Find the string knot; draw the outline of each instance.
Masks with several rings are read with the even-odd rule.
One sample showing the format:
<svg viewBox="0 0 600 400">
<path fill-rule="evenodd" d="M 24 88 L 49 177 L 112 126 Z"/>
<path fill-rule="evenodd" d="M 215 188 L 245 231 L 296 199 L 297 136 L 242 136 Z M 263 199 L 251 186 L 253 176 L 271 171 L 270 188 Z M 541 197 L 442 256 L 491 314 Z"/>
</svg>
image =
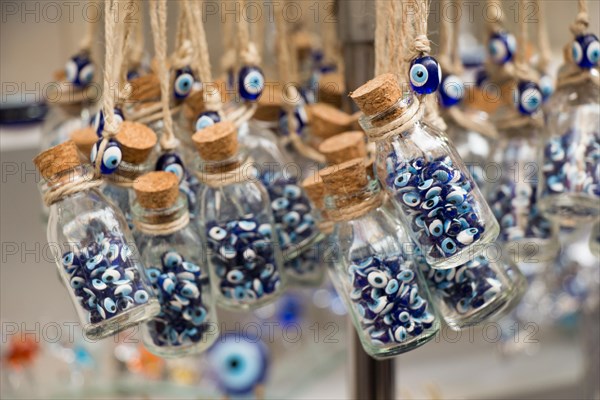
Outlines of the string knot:
<svg viewBox="0 0 600 400">
<path fill-rule="evenodd" d="M 241 51 L 241 58 L 243 62 L 247 65 L 260 65 L 261 61 L 259 53 L 257 48 L 255 44 L 251 42 L 249 42 L 245 50 Z"/>
<path fill-rule="evenodd" d="M 422 34 L 421 35 L 417 35 L 414 39 L 413 44 L 413 50 L 414 52 L 427 54 L 431 52 L 430 42 L 426 35 Z"/>
<path fill-rule="evenodd" d="M 587 31 L 589 24 L 589 17 L 587 13 L 588 12 L 579 12 L 576 18 L 574 23 L 571 25 L 570 29 L 574 36 L 579 36 L 583 34 Z"/>
<path fill-rule="evenodd" d="M 173 69 L 181 69 L 192 64 L 194 54 L 194 50 L 192 44 L 190 40 L 187 39 L 182 41 L 180 46 L 172 56 L 170 61 Z"/>
</svg>

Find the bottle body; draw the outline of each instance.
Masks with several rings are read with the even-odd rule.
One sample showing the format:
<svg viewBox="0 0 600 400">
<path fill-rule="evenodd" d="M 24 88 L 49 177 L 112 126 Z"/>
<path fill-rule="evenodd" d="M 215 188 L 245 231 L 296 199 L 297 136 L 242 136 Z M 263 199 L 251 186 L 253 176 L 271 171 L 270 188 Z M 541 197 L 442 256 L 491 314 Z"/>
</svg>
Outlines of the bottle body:
<svg viewBox="0 0 600 400">
<path fill-rule="evenodd" d="M 144 265 L 147 278 L 153 286 L 161 306 L 160 313 L 144 325 L 142 329 L 144 344 L 152 353 L 164 357 L 173 357 L 194 354 L 206 350 L 217 339 L 219 332 L 214 298 L 212 294 L 204 250 L 200 236 L 189 222 L 185 227 L 175 232 L 157 235 L 146 233 L 142 229 L 136 228 L 134 235 Z M 146 223 L 152 218 L 156 219 L 158 212 L 164 215 L 173 214 L 172 221 L 188 211 L 182 194 L 180 198 L 172 209 L 152 211 L 144 209 L 137 203 L 133 204 L 134 218 Z"/>
<path fill-rule="evenodd" d="M 415 122 L 407 131 L 390 134 L 388 138 L 377 142 L 376 169 L 377 175 L 400 211 L 399 215 L 412 240 L 420 247 L 428 262 L 434 268 L 451 268 L 464 263 L 479 253 L 498 236 L 499 229 L 498 224 L 489 207 L 460 157 L 443 133 L 425 123 Z M 366 130 L 371 129 L 370 123 L 363 118 L 360 123 Z"/>
<path fill-rule="evenodd" d="M 336 275 L 332 280 L 345 301 L 363 347 L 367 353 L 376 358 L 390 357 L 413 349 L 420 346 L 433 338 L 439 329 L 439 318 L 430 301 L 428 290 L 418 276 L 414 263 L 408 254 L 405 246 L 410 244 L 408 237 L 402 235 L 395 224 L 385 212 L 377 208 L 354 220 L 336 223 L 331 239 L 335 254 L 330 272 Z"/>
<path fill-rule="evenodd" d="M 65 197 L 51 206 L 47 234 L 60 275 L 69 291 L 79 317 L 84 327 L 84 332 L 90 339 L 99 339 L 107 337 L 149 319 L 158 313 L 159 305 L 151 286 L 145 276 L 142 263 L 135 254 L 135 243 L 122 213 L 96 189 L 89 189 Z"/>
<path fill-rule="evenodd" d="M 268 195 L 262 185 L 255 181 L 244 181 L 219 187 L 205 186 L 201 196 L 201 212 L 197 222 L 200 224 L 200 230 L 208 247 L 208 261 L 210 268 L 213 290 L 219 304 L 227 308 L 238 309 L 247 309 L 257 307 L 273 300 L 282 293 L 285 280 L 282 271 L 283 260 L 278 241 L 274 236 L 276 232 L 273 216 L 270 210 Z"/>
<path fill-rule="evenodd" d="M 488 195 L 488 199 L 494 213 L 500 224 L 501 230 L 500 238 L 508 252 L 512 254 L 514 260 L 527 262 L 552 260 L 556 255 L 559 249 L 554 224 L 544 216 L 539 209 L 537 202 L 538 181 L 537 170 L 537 141 L 539 133 L 537 129 L 529 127 L 527 128 L 515 128 L 499 131 L 502 138 L 499 142 L 494 155 L 494 160 L 501 168 L 498 182 Z"/>
<path fill-rule="evenodd" d="M 542 210 L 548 217 L 561 223 L 571 224 L 581 222 L 592 221 L 600 215 L 600 107 L 597 87 L 585 82 L 575 85 L 569 85 L 557 90 L 547 105 L 547 134 L 541 141 L 542 146 L 539 151 L 540 179 L 539 203 Z"/>
</svg>

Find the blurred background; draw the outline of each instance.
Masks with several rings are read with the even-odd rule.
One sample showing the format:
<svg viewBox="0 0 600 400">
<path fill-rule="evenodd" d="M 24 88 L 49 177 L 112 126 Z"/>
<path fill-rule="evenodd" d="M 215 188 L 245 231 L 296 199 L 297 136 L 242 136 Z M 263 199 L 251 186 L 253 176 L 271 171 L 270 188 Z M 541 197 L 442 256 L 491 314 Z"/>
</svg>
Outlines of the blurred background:
<svg viewBox="0 0 600 400">
<path fill-rule="evenodd" d="M 144 351 L 137 330 L 95 343 L 83 338 L 67 293 L 61 286 L 46 243 L 45 221 L 37 185 L 39 178 L 31 161 L 40 149 L 41 123 L 11 124 L 4 118 L 12 107 L 43 101 L 43 88 L 76 49 L 85 29 L 79 2 L 16 1 L 2 0 L 2 23 L 0 27 L 0 65 L 3 123 L 0 127 L 0 153 L 2 170 L 0 209 L 2 256 L 0 271 L 1 371 L 1 398 L 221 398 L 211 376 L 210 367 L 203 355 L 166 361 Z M 600 357 L 598 299 L 599 278 L 598 261 L 588 249 L 591 226 L 578 226 L 560 231 L 561 255 L 550 263 L 520 266 L 529 279 L 529 288 L 517 310 L 506 319 L 457 332 L 444 328 L 434 342 L 395 359 L 396 398 L 408 399 L 568 399 L 599 398 Z M 266 398 L 338 399 L 350 397 L 353 376 L 350 372 L 351 329 L 344 306 L 328 281 L 318 288 L 292 290 L 277 303 L 251 313 L 219 312 L 223 331 L 261 332 L 270 352 L 270 370 L 266 388 Z M 338 29 L 346 62 L 348 92 L 372 75 L 374 16 L 372 1 L 350 0 L 337 3 Z M 543 0 L 543 5 L 552 47 L 554 72 L 561 64 L 562 47 L 571 40 L 568 26 L 576 15 L 575 0 Z M 480 17 L 471 22 L 462 19 L 460 44 L 466 56 L 485 52 L 485 28 Z M 213 69 L 217 75 L 223 50 L 220 17 L 212 14 L 205 23 Z M 590 31 L 599 33 L 600 1 L 590 0 L 589 5 Z M 174 41 L 177 12 L 169 12 L 169 42 Z M 435 45 L 439 28 L 435 18 L 430 18 L 430 36 Z M 31 109 L 31 119 L 42 119 L 43 109 Z M 304 22 L 307 30 L 315 30 L 316 23 L 309 17 Z M 273 61 L 265 56 L 265 71 L 274 70 Z M 100 40 L 92 50 L 101 57 L 103 44 Z M 308 0 L 299 2 L 307 13 L 312 2 Z M 514 21 L 507 17 L 507 28 L 514 31 Z M 146 43 L 151 43 L 150 29 L 146 26 Z M 75 7 L 71 19 L 68 7 Z"/>
</svg>

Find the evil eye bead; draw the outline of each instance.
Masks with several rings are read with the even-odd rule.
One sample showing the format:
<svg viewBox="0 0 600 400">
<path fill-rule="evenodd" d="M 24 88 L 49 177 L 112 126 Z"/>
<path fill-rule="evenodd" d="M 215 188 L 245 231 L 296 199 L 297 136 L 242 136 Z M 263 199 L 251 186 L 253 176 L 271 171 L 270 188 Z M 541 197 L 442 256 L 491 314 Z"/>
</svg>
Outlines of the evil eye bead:
<svg viewBox="0 0 600 400">
<path fill-rule="evenodd" d="M 488 50 L 490 57 L 495 64 L 502 65 L 512 60 L 516 50 L 516 40 L 513 34 L 505 32 L 499 32 L 491 35 L 488 45 Z"/>
<path fill-rule="evenodd" d="M 101 278 L 104 283 L 111 283 L 115 281 L 118 281 L 121 277 L 121 276 L 120 272 L 115 269 L 108 269 L 103 273 Z"/>
<path fill-rule="evenodd" d="M 218 241 L 222 241 L 227 236 L 227 232 L 225 229 L 215 226 L 210 229 L 208 233 L 210 239 Z"/>
<path fill-rule="evenodd" d="M 444 231 L 442 220 L 436 219 L 428 226 L 429 231 L 432 236 L 437 237 L 441 236 Z"/>
<path fill-rule="evenodd" d="M 77 87 L 84 87 L 93 81 L 94 73 L 94 67 L 87 55 L 80 54 L 73 57 L 69 60 L 65 66 L 65 73 L 67 82 L 71 83 Z"/>
<path fill-rule="evenodd" d="M 456 240 L 460 243 L 464 245 L 468 245 L 472 243 L 479 232 L 480 231 L 476 228 L 470 228 L 463 231 L 462 231 L 457 235 Z"/>
<path fill-rule="evenodd" d="M 453 254 L 457 251 L 457 247 L 456 244 L 453 239 L 449 238 L 447 238 L 443 240 L 441 244 L 441 248 L 444 253 L 445 254 L 449 255 Z"/>
<path fill-rule="evenodd" d="M 261 95 L 264 88 L 265 82 L 264 76 L 260 68 L 253 66 L 245 66 L 239 71 L 238 82 L 238 88 L 240 96 L 245 100 L 252 101 L 257 100 Z"/>
<path fill-rule="evenodd" d="M 380 271 L 373 271 L 368 274 L 367 278 L 370 285 L 376 288 L 384 288 L 387 286 L 388 280 L 386 274 Z"/>
<path fill-rule="evenodd" d="M 600 56 L 600 43 L 597 36 L 593 34 L 585 34 L 576 37 L 572 44 L 572 56 L 573 60 L 580 68 L 591 69 L 599 64 Z"/>
<path fill-rule="evenodd" d="M 419 194 L 415 192 L 408 192 L 410 193 L 405 193 L 402 197 L 402 199 L 403 203 L 410 207 L 414 208 L 415 207 L 419 205 L 421 201 Z"/>
<path fill-rule="evenodd" d="M 103 306 L 106 311 L 111 314 L 115 314 L 113 313 L 117 312 L 117 305 L 113 299 L 109 297 L 106 297 L 103 302 Z"/>
<path fill-rule="evenodd" d="M 142 289 L 138 290 L 134 293 L 134 298 L 135 302 L 139 304 L 143 304 L 147 302 L 149 300 L 149 296 L 147 291 Z"/>
<path fill-rule="evenodd" d="M 544 76 L 540 78 L 539 87 L 541 91 L 544 103 L 552 94 L 553 94 L 555 89 L 554 86 L 554 82 L 551 76 L 547 75 L 544 75 Z"/>
<path fill-rule="evenodd" d="M 186 282 L 188 283 L 185 283 L 181 290 L 181 295 L 187 298 L 192 299 L 196 299 L 200 296 L 200 292 L 197 286 L 190 282 Z"/>
<path fill-rule="evenodd" d="M 208 356 L 210 364 L 213 368 L 217 382 L 222 391 L 229 395 L 238 396 L 252 394 L 255 388 L 265 380 L 268 364 L 266 348 L 263 343 L 255 339 L 251 339 L 240 334 L 228 334 L 222 336 L 209 351 Z"/>
<path fill-rule="evenodd" d="M 99 137 L 102 137 L 102 133 L 104 129 L 105 123 L 104 113 L 101 109 L 93 118 L 91 123 L 96 132 Z M 122 110 L 118 108 L 114 108 L 113 113 L 115 124 L 120 125 L 125 119 Z"/>
<path fill-rule="evenodd" d="M 517 102 L 517 107 L 520 112 L 525 115 L 532 115 L 540 109 L 543 101 L 543 96 L 541 90 L 534 82 L 528 81 L 524 81 L 519 83 L 515 93 L 515 99 Z"/>
<path fill-rule="evenodd" d="M 217 112 L 213 111 L 208 111 L 201 113 L 198 117 L 196 121 L 195 127 L 196 131 L 198 131 L 213 125 L 221 121 L 221 118 Z"/>
<path fill-rule="evenodd" d="M 156 166 L 156 171 L 163 171 L 170 172 L 176 175 L 181 183 L 185 176 L 185 170 L 183 162 L 179 156 L 175 153 L 166 153 L 161 155 L 157 161 Z"/>
<path fill-rule="evenodd" d="M 164 253 L 161 260 L 164 267 L 170 269 L 176 268 L 178 266 L 183 263 L 183 259 L 181 255 L 174 251 L 169 251 Z"/>
<path fill-rule="evenodd" d="M 120 148 L 117 142 L 111 139 L 106 146 L 102 159 L 100 162 L 100 167 L 101 173 L 106 175 L 114 173 L 120 164 L 122 159 L 122 153 Z M 101 139 L 93 146 L 91 151 L 90 158 L 91 162 L 95 163 L 97 158 L 98 150 L 103 139 Z"/>
<path fill-rule="evenodd" d="M 442 75 L 441 73 L 441 69 L 438 62 L 432 56 L 425 56 L 413 60 L 409 73 L 409 79 L 412 89 L 419 94 L 429 94 L 435 92 L 438 88 L 441 82 Z"/>
<path fill-rule="evenodd" d="M 448 75 L 443 78 L 439 91 L 440 97 L 441 102 L 444 107 L 450 107 L 460 103 L 460 102 L 464 96 L 465 90 L 464 83 L 461 78 L 456 75 Z"/>
<path fill-rule="evenodd" d="M 83 288 L 85 285 L 85 279 L 81 277 L 76 277 L 78 276 L 71 278 L 70 283 L 71 287 L 76 290 L 79 289 Z"/>
<path fill-rule="evenodd" d="M 194 82 L 194 76 L 190 68 L 186 67 L 178 70 L 176 72 L 174 84 L 174 95 L 176 99 L 185 99 L 189 95 L 192 90 Z"/>
</svg>

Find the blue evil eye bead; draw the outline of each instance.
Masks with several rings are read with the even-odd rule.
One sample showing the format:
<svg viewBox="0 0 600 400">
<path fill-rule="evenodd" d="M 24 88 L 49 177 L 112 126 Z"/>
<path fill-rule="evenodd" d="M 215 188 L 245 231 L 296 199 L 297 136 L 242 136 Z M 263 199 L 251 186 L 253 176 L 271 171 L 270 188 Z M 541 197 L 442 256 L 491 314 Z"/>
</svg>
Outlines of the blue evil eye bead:
<svg viewBox="0 0 600 400">
<path fill-rule="evenodd" d="M 296 133 L 301 133 L 308 124 L 308 117 L 304 106 L 302 105 L 294 108 L 293 117 L 293 128 Z M 279 115 L 279 130 L 282 134 L 287 135 L 289 134 L 288 118 L 288 114 L 286 111 L 282 110 Z"/>
<path fill-rule="evenodd" d="M 555 88 L 554 85 L 554 81 L 552 77 L 548 75 L 545 75 L 540 78 L 539 85 L 539 87 L 541 91 L 544 103 L 546 101 L 547 101 L 554 92 Z"/>
<path fill-rule="evenodd" d="M 412 89 L 419 94 L 429 94 L 435 92 L 441 83 L 442 75 L 440 66 L 436 59 L 430 56 L 423 56 L 412 61 L 409 73 L 409 79 Z"/>
<path fill-rule="evenodd" d="M 176 71 L 174 83 L 174 94 L 175 98 L 180 100 L 185 98 L 189 95 L 192 90 L 195 80 L 192 71 L 189 67 L 185 67 Z"/>
<path fill-rule="evenodd" d="M 450 238 L 445 238 L 441 243 L 440 247 L 444 254 L 449 255 L 453 254 L 457 251 L 457 247 L 455 242 L 454 240 Z"/>
<path fill-rule="evenodd" d="M 241 334 L 232 333 L 221 336 L 208 353 L 209 362 L 212 367 L 215 379 L 220 389 L 228 395 L 248 395 L 252 393 L 256 387 L 265 382 L 268 366 L 268 358 L 266 346 L 260 340 L 248 337 Z"/>
<path fill-rule="evenodd" d="M 83 54 L 79 54 L 72 57 L 66 64 L 65 69 L 66 80 L 74 85 L 78 87 L 84 87 L 91 83 L 94 77 L 94 66 L 87 55 Z"/>
<path fill-rule="evenodd" d="M 227 235 L 227 231 L 221 227 L 215 226 L 210 229 L 208 233 L 210 239 L 217 241 L 222 241 Z"/>
<path fill-rule="evenodd" d="M 163 265 L 163 267 L 170 269 L 174 269 L 176 268 L 184 262 L 183 257 L 178 253 L 174 251 L 168 251 L 163 254 L 161 261 Z"/>
<path fill-rule="evenodd" d="M 221 121 L 221 118 L 217 112 L 213 111 L 206 111 L 201 113 L 198 117 L 196 121 L 195 126 L 196 131 L 198 131 L 215 124 Z"/>
<path fill-rule="evenodd" d="M 491 59 L 495 64 L 502 65 L 512 60 L 516 50 L 516 41 L 515 36 L 507 32 L 498 32 L 492 34 L 488 43 L 488 51 Z"/>
<path fill-rule="evenodd" d="M 105 122 L 104 115 L 101 109 L 93 118 L 92 125 L 96 132 L 100 138 L 104 129 Z M 122 110 L 118 108 L 114 108 L 114 117 L 115 121 L 119 126 L 125 119 Z"/>
<path fill-rule="evenodd" d="M 161 155 L 158 159 L 156 163 L 156 170 L 170 172 L 176 175 L 181 183 L 185 176 L 185 169 L 182 161 L 178 154 L 174 153 L 166 153 Z"/>
<path fill-rule="evenodd" d="M 465 88 L 464 83 L 461 78 L 456 75 L 447 75 L 443 77 L 439 92 L 441 102 L 444 107 L 450 107 L 455 105 L 459 103 L 464 98 Z"/>
<path fill-rule="evenodd" d="M 114 173 L 116 171 L 122 160 L 122 153 L 120 147 L 116 141 L 111 139 L 106 146 L 102 159 L 100 162 L 100 167 L 101 173 L 106 175 Z M 103 139 L 101 139 L 93 146 L 90 155 L 90 159 L 93 164 L 97 162 L 96 161 L 98 150 Z"/>
<path fill-rule="evenodd" d="M 475 78 L 477 88 L 483 88 L 488 82 L 489 77 L 488 76 L 487 72 L 484 68 L 480 68 L 482 69 L 477 70 Z"/>
<path fill-rule="evenodd" d="M 514 92 L 514 100 L 519 111 L 520 112 L 525 115 L 532 115 L 540 109 L 543 101 L 543 95 L 538 85 L 530 81 L 521 81 L 517 86 Z"/>
<path fill-rule="evenodd" d="M 585 34 L 576 37 L 572 44 L 572 56 L 573 60 L 580 68 L 589 69 L 593 68 L 599 64 L 600 56 L 600 43 L 597 36 L 593 34 Z"/>
<path fill-rule="evenodd" d="M 149 295 L 147 291 L 143 289 L 138 289 L 134 294 L 134 299 L 136 303 L 141 304 L 147 303 L 149 299 Z"/>
<path fill-rule="evenodd" d="M 238 90 L 241 97 L 245 100 L 252 101 L 257 100 L 261 96 L 265 83 L 264 75 L 260 68 L 253 66 L 244 66 L 240 71 L 238 77 Z"/>
</svg>

